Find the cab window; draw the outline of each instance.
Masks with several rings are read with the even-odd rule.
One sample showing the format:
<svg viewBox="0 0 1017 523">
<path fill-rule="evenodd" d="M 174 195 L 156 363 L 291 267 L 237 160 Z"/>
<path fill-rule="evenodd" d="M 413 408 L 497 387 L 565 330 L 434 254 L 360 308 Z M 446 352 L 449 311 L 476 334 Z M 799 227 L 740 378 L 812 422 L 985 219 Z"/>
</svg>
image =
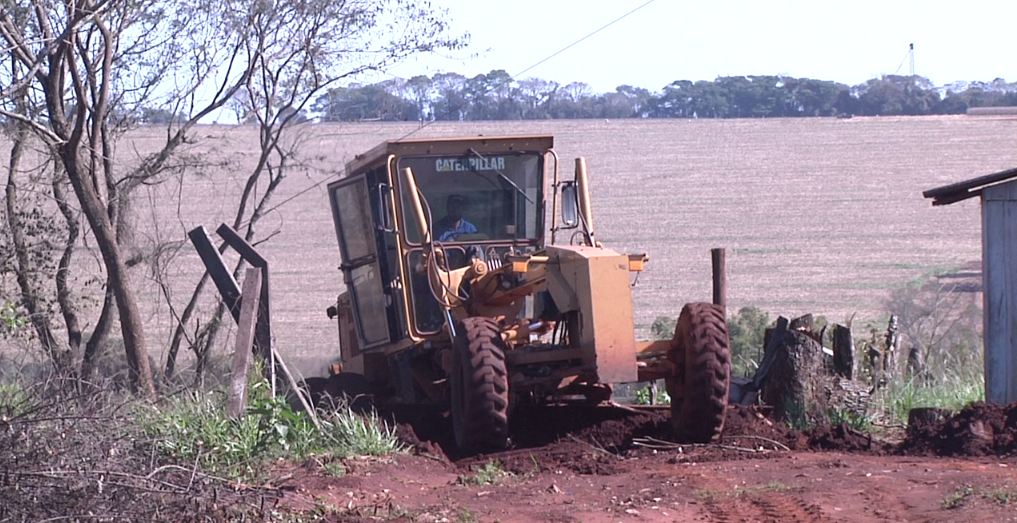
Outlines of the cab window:
<svg viewBox="0 0 1017 523">
<path fill-rule="evenodd" d="M 435 156 L 401 157 L 398 162 L 398 172 L 407 167 L 412 169 L 418 187 L 425 199 L 425 216 L 428 209 L 433 239 L 445 242 L 457 242 L 501 240 L 536 240 L 541 237 L 543 216 L 541 209 L 543 197 L 543 155 L 538 153 L 480 154 L 472 153 L 464 156 Z M 402 202 L 407 223 L 403 230 L 409 243 L 421 243 L 409 194 L 403 194 Z"/>
</svg>

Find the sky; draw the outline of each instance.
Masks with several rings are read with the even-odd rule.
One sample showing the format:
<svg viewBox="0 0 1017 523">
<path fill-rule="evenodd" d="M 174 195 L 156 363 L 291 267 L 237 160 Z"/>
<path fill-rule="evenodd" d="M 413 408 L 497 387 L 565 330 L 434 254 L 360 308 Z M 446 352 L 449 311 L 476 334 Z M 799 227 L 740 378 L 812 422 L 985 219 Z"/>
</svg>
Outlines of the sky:
<svg viewBox="0 0 1017 523">
<path fill-rule="evenodd" d="M 657 92 L 676 79 L 709 80 L 728 75 L 786 75 L 836 81 L 853 86 L 884 74 L 908 74 L 908 45 L 914 43 L 915 73 L 941 86 L 954 81 L 991 80 L 1000 77 L 1017 82 L 1017 44 L 1012 25 L 1017 18 L 1017 2 L 994 0 L 975 2 L 864 0 L 851 1 L 655 0 L 607 28 L 531 70 L 518 74 L 550 55 L 644 4 L 648 0 L 432 0 L 432 6 L 448 9 L 454 31 L 471 33 L 469 49 L 450 56 L 424 55 L 397 66 L 371 81 L 455 71 L 468 77 L 502 68 L 519 79 L 534 77 L 566 84 L 575 81 L 588 83 L 594 92 L 607 92 L 624 83 Z"/>
</svg>

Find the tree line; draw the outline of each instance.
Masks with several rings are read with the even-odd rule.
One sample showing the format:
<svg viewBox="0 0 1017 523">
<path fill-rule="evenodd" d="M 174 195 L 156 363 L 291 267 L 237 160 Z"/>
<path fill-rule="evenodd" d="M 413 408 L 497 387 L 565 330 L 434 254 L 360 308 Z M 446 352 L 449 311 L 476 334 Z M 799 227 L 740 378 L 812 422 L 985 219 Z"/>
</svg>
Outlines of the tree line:
<svg viewBox="0 0 1017 523">
<path fill-rule="evenodd" d="M 998 79 L 988 82 L 956 82 L 940 88 L 922 76 L 885 75 L 853 86 L 826 80 L 771 75 L 719 77 L 712 81 L 676 80 L 656 92 L 623 84 L 612 92 L 596 93 L 584 82 L 564 84 L 538 78 L 514 79 L 503 69 L 470 77 L 452 72 L 415 76 L 409 79 L 395 78 L 377 83 L 332 87 L 315 99 L 300 116 L 327 122 L 375 120 L 410 121 L 448 121 L 606 118 L 748 118 L 852 115 L 867 116 L 962 114 L 972 107 L 1017 106 L 1017 84 Z"/>
</svg>

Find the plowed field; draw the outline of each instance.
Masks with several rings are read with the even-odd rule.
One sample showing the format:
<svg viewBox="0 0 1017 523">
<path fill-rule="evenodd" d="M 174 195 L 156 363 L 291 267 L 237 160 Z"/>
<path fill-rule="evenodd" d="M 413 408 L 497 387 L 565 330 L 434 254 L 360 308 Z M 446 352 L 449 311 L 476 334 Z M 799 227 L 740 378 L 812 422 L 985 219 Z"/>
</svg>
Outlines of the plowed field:
<svg viewBox="0 0 1017 523">
<path fill-rule="evenodd" d="M 647 336 L 649 326 L 658 315 L 676 316 L 684 302 L 710 299 L 710 248 L 727 247 L 730 309 L 753 305 L 774 315 L 823 314 L 838 322 L 857 312 L 857 321 L 883 316 L 888 289 L 933 271 L 980 265 L 980 219 L 977 200 L 935 209 L 921 195 L 922 190 L 1017 166 L 1017 122 L 1009 117 L 961 117 L 737 120 L 647 120 L 436 123 L 421 129 L 414 123 L 315 124 L 300 131 L 299 163 L 279 188 L 266 219 L 258 226 L 258 237 L 279 233 L 259 246 L 272 267 L 272 304 L 277 346 L 307 374 L 320 374 L 334 352 L 335 326 L 323 312 L 342 289 L 338 254 L 324 184 L 338 176 L 347 161 L 381 142 L 414 133 L 413 137 L 553 133 L 564 171 L 571 172 L 574 156 L 586 156 L 590 168 L 598 239 L 620 252 L 647 252 L 651 260 L 634 289 L 637 335 Z M 162 250 L 174 306 L 179 312 L 204 269 L 186 241 L 185 231 L 201 224 L 212 229 L 231 218 L 245 177 L 256 161 L 256 128 L 204 126 L 189 151 L 203 161 L 182 177 L 148 189 L 135 205 L 138 249 L 151 255 L 159 242 L 182 247 L 174 257 Z M 165 346 L 171 316 L 160 291 L 139 266 L 135 281 L 146 288 L 153 348 Z M 130 135 L 117 152 L 126 167 L 138 153 L 152 150 L 162 131 L 145 128 Z"/>
</svg>

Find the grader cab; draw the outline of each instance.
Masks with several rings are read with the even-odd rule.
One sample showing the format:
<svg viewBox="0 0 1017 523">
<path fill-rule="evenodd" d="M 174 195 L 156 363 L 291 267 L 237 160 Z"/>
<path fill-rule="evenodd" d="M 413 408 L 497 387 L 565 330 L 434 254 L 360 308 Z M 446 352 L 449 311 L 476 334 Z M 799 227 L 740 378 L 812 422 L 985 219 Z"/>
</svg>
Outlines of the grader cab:
<svg viewBox="0 0 1017 523">
<path fill-rule="evenodd" d="M 341 377 L 357 376 L 376 396 L 405 403 L 431 402 L 450 407 L 456 442 L 464 452 L 504 449 L 508 442 L 508 421 L 516 405 L 582 398 L 593 403 L 608 400 L 614 384 L 663 379 L 670 394 L 676 434 L 683 439 L 702 442 L 715 438 L 723 428 L 730 372 L 730 358 L 724 310 L 709 303 L 691 303 L 682 309 L 673 340 L 638 343 L 634 338 L 631 279 L 649 259 L 643 254 L 619 254 L 596 240 L 585 160 L 577 158 L 573 177 L 564 180 L 551 135 L 387 141 L 348 163 L 345 175 L 328 186 L 346 290 L 328 312 L 339 321 Z"/>
</svg>

